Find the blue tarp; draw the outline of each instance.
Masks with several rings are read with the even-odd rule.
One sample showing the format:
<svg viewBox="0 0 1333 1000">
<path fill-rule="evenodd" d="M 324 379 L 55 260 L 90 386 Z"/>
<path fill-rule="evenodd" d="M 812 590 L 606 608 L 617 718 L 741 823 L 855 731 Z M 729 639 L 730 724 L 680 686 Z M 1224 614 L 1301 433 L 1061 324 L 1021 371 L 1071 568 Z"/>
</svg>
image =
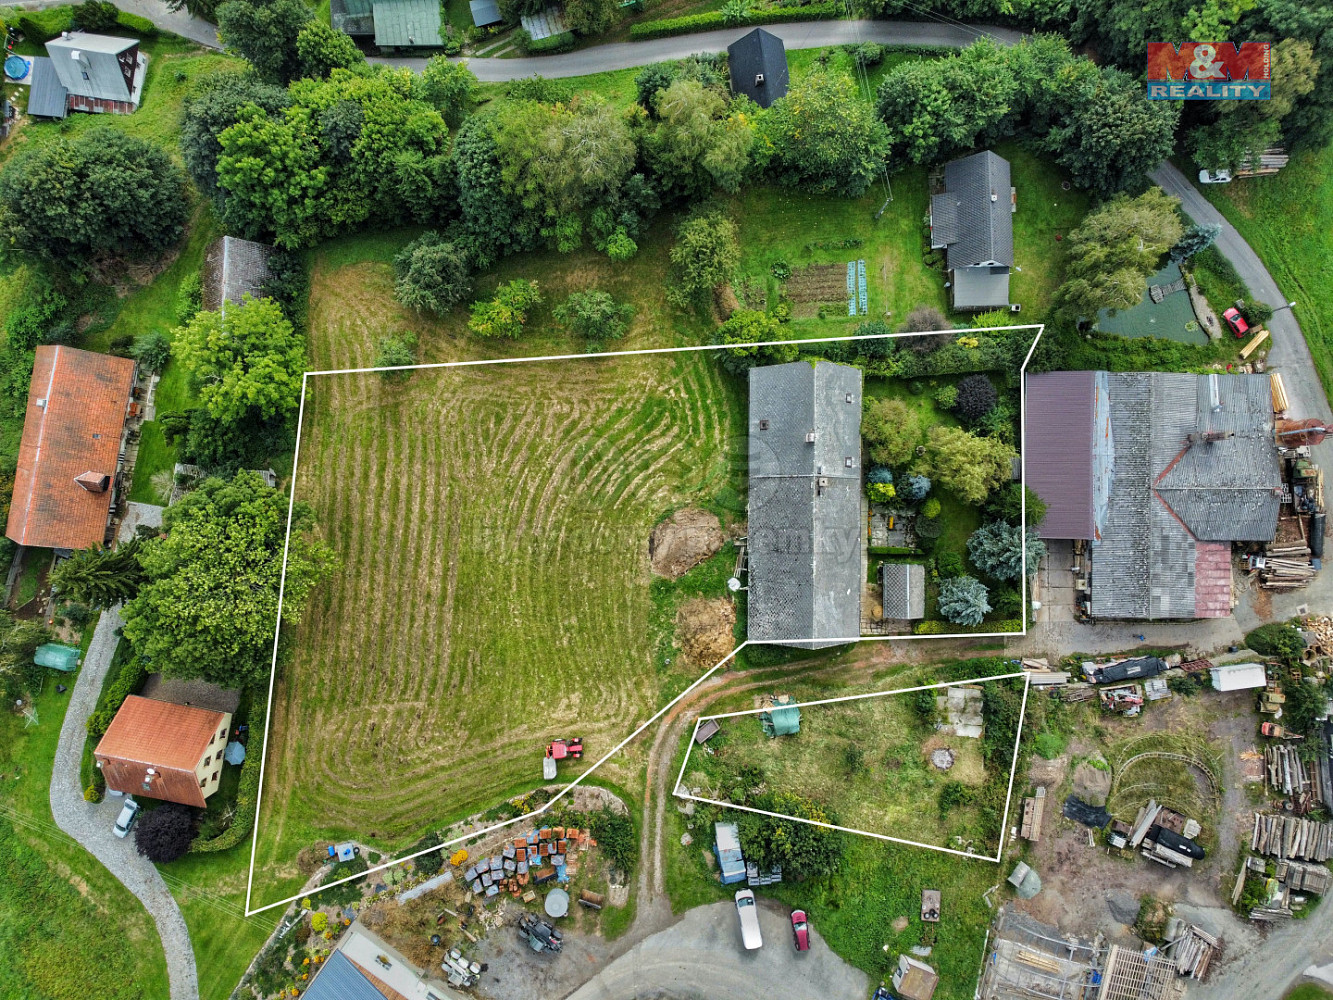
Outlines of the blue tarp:
<svg viewBox="0 0 1333 1000">
<path fill-rule="evenodd" d="M 231 741 L 226 747 L 224 754 L 224 759 L 226 763 L 233 764 L 240 764 L 245 760 L 246 752 L 244 745 L 235 741 Z"/>
</svg>

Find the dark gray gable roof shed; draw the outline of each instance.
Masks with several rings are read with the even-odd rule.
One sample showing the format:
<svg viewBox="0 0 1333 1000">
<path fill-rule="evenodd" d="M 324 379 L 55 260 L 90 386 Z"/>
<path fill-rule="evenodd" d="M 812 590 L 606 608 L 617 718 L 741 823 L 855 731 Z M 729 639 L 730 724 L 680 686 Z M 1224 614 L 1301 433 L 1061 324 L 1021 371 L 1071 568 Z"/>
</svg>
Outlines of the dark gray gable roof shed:
<svg viewBox="0 0 1333 1000">
<path fill-rule="evenodd" d="M 729 69 L 733 93 L 746 95 L 765 108 L 788 93 L 789 77 L 784 44 L 778 37 L 760 28 L 756 28 L 728 46 Z"/>
<path fill-rule="evenodd" d="M 205 310 L 225 312 L 226 304 L 240 304 L 246 294 L 255 299 L 262 297 L 270 275 L 268 261 L 274 249 L 267 245 L 230 236 L 225 236 L 215 241 L 206 251 L 203 270 L 202 305 Z"/>
<path fill-rule="evenodd" d="M 32 116 L 64 119 L 67 114 L 68 91 L 60 81 L 49 56 L 32 57 L 31 81 L 27 113 Z"/>
<path fill-rule="evenodd" d="M 925 617 L 925 566 L 918 564 L 882 563 L 881 575 L 883 619 L 892 620 L 919 620 Z"/>
<path fill-rule="evenodd" d="M 750 370 L 747 625 L 749 638 L 756 642 L 779 641 L 809 649 L 855 640 L 860 634 L 861 560 L 861 489 L 860 434 L 862 387 L 859 369 L 827 362 L 800 361 Z"/>
<path fill-rule="evenodd" d="M 933 234 L 932 244 L 937 247 L 947 247 L 946 258 L 948 270 L 993 264 L 1008 267 L 1013 265 L 1013 237 L 1010 163 L 989 150 L 947 163 L 945 170 L 945 193 L 932 197 L 932 220 L 938 217 L 943 225 Z"/>
</svg>

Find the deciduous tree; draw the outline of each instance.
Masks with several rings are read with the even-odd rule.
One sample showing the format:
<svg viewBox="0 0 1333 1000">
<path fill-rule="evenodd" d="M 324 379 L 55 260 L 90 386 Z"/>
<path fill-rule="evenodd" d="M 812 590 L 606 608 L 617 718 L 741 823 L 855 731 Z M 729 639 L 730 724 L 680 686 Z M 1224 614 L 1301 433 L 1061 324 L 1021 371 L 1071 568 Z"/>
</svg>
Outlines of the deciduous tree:
<svg viewBox="0 0 1333 1000">
<path fill-rule="evenodd" d="M 676 241 L 669 252 L 673 271 L 670 292 L 679 304 L 703 305 L 707 302 L 715 287 L 728 281 L 739 263 L 740 255 L 736 224 L 720 211 L 695 211 L 676 228 Z"/>
<path fill-rule="evenodd" d="M 678 79 L 656 93 L 653 99 L 657 122 L 648 129 L 643 140 L 644 155 L 663 193 L 668 196 L 688 200 L 700 198 L 710 193 L 715 186 L 732 193 L 738 190 L 749 164 L 758 109 L 750 102 L 741 100 L 729 111 L 729 102 L 718 90 L 704 87 L 698 80 Z"/>
<path fill-rule="evenodd" d="M 840 866 L 844 849 L 843 833 L 827 827 L 838 824 L 837 817 L 822 805 L 791 792 L 771 791 L 758 795 L 746 804 L 776 815 L 762 815 L 746 812 L 739 816 L 740 840 L 746 856 L 765 870 L 781 865 L 784 876 L 797 881 L 835 874 Z"/>
<path fill-rule="evenodd" d="M 187 853 L 195 835 L 196 819 L 196 810 L 188 806 L 173 802 L 165 802 L 150 811 L 145 811 L 138 820 L 135 831 L 135 844 L 137 852 L 155 864 L 163 864 L 175 861 Z"/>
<path fill-rule="evenodd" d="M 918 471 L 930 477 L 940 486 L 953 493 L 966 503 L 978 505 L 984 502 L 991 491 L 1009 479 L 1011 458 L 1016 454 L 1011 447 L 994 438 L 978 437 L 961 428 L 936 425 L 927 434 L 926 451 Z"/>
<path fill-rule="evenodd" d="M 515 339 L 522 335 L 528 316 L 528 311 L 542 301 L 537 282 L 523 279 L 514 279 L 498 288 L 493 299 L 478 302 L 473 305 L 469 328 L 479 336 Z"/>
<path fill-rule="evenodd" d="M 458 129 L 473 103 L 473 92 L 478 83 L 476 76 L 467 67 L 466 61 L 454 61 L 441 54 L 432 58 L 413 82 L 413 93 L 438 111 L 451 131 Z"/>
<path fill-rule="evenodd" d="M 209 198 L 218 196 L 216 166 L 223 149 L 219 140 L 222 133 L 241 118 L 240 109 L 251 103 L 267 113 L 275 113 L 292 103 L 284 88 L 262 81 L 252 72 L 242 73 L 227 71 L 214 73 L 202 78 L 183 101 L 181 149 L 186 168 L 199 191 Z"/>
<path fill-rule="evenodd" d="M 585 36 L 599 34 L 609 29 L 614 21 L 618 5 L 617 0 L 565 0 L 565 20 L 569 29 Z"/>
<path fill-rule="evenodd" d="M 325 22 L 317 19 L 307 22 L 298 32 L 295 43 L 302 75 L 311 78 L 325 78 L 336 68 L 350 69 L 366 64 L 365 56 L 348 35 Z"/>
<path fill-rule="evenodd" d="M 588 350 L 595 351 L 600 350 L 605 342 L 617 340 L 623 337 L 633 316 L 633 306 L 619 303 L 607 292 L 593 289 L 574 292 L 553 310 L 554 317 L 566 330 L 584 340 Z"/>
<path fill-rule="evenodd" d="M 277 84 L 285 84 L 301 75 L 301 60 L 297 48 L 298 35 L 314 17 L 313 10 L 300 0 L 227 0 L 217 8 L 218 36 L 224 44 L 250 62 L 262 80 Z"/>
<path fill-rule="evenodd" d="M 787 95 L 772 104 L 760 122 L 760 138 L 772 175 L 780 183 L 817 193 L 831 193 L 859 198 L 883 172 L 889 151 L 889 137 L 886 126 L 857 94 L 855 85 L 847 75 L 816 71 L 795 82 Z"/>
<path fill-rule="evenodd" d="M 162 147 L 110 127 L 100 126 L 71 139 L 62 137 L 21 149 L 0 172 L 0 241 L 7 247 L 80 268 L 96 255 L 158 255 L 180 240 L 188 213 L 184 174 Z"/>
<path fill-rule="evenodd" d="M 209 479 L 164 512 L 165 537 L 146 541 L 139 557 L 148 580 L 124 609 L 124 634 L 136 651 L 166 676 L 206 679 L 227 688 L 263 683 L 269 672 L 278 617 L 278 593 L 285 569 L 285 586 L 281 618 L 288 625 L 300 624 L 311 590 L 334 571 L 336 559 L 328 546 L 315 536 L 313 518 L 307 504 L 293 505 L 289 547 L 283 552 L 288 524 L 288 497 L 266 485 L 257 473 L 241 472 L 231 480 Z"/>
</svg>

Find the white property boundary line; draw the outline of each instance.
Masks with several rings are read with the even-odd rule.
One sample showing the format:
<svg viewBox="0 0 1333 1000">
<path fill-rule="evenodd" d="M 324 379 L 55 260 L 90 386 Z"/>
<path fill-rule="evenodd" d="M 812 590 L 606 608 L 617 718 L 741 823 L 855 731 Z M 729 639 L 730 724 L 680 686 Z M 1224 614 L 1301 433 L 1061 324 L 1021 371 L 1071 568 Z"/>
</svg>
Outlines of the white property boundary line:
<svg viewBox="0 0 1333 1000">
<path fill-rule="evenodd" d="M 719 344 L 570 354 L 307 371 L 303 374 L 283 554 L 260 764 L 261 775 L 256 795 L 255 814 L 244 910 L 247 917 L 297 901 L 302 893 L 252 909 L 253 882 L 273 710 L 273 695 L 276 677 L 296 481 L 308 385 L 310 377 L 488 366 L 524 363 L 658 355 L 727 350 L 736 345 Z M 750 642 L 746 640 L 646 721 L 628 737 L 574 779 L 541 808 L 522 816 L 389 861 L 319 888 L 330 888 L 429 853 L 494 831 L 543 813 L 746 647 Z M 1021 585 L 1023 631 L 1016 633 L 969 633 L 929 635 L 859 636 L 838 640 L 818 640 L 832 645 L 858 642 L 913 639 L 975 639 L 1027 634 L 1026 505 L 1024 492 L 1022 507 L 1023 576 Z M 1026 394 L 1023 377 L 1046 324 L 1022 324 L 1018 325 L 927 331 L 932 334 L 976 335 L 990 331 L 1036 330 L 1020 370 L 1020 482 L 1026 483 L 1025 424 Z M 766 347 L 920 337 L 922 332 L 874 335 L 869 337 L 826 337 L 764 342 L 743 346 Z M 792 645 L 811 640 L 788 640 L 768 645 Z"/>
<path fill-rule="evenodd" d="M 993 857 L 842 826 L 759 809 L 681 792 L 680 787 L 690 757 L 694 750 L 693 734 L 672 795 L 682 799 L 707 803 L 727 808 L 900 844 L 937 851 L 966 858 L 997 863 L 1001 861 L 1006 838 L 1007 824 L 1025 716 L 1026 703 L 1031 684 L 1030 675 L 1024 671 L 936 684 L 794 703 L 799 708 L 884 697 L 892 695 L 1023 677 L 1025 680 L 1003 815 L 999 833 L 997 854 Z M 761 714 L 770 708 L 761 708 L 697 717 L 694 734 L 703 721 Z"/>
</svg>

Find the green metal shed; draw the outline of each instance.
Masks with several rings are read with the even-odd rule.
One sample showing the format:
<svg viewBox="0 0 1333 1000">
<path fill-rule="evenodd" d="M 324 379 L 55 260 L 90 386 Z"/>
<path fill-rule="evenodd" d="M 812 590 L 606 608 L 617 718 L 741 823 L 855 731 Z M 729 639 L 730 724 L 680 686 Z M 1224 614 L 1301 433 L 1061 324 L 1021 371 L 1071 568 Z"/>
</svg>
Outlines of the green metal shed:
<svg viewBox="0 0 1333 1000">
<path fill-rule="evenodd" d="M 65 672 L 72 672 L 78 668 L 81 653 L 80 649 L 59 644 L 50 643 L 39 646 L 35 651 L 34 660 L 37 665 Z"/>
<path fill-rule="evenodd" d="M 378 0 L 373 6 L 375 33 L 375 44 L 380 47 L 440 47 L 443 43 L 441 35 L 441 12 L 438 0 Z"/>
</svg>

